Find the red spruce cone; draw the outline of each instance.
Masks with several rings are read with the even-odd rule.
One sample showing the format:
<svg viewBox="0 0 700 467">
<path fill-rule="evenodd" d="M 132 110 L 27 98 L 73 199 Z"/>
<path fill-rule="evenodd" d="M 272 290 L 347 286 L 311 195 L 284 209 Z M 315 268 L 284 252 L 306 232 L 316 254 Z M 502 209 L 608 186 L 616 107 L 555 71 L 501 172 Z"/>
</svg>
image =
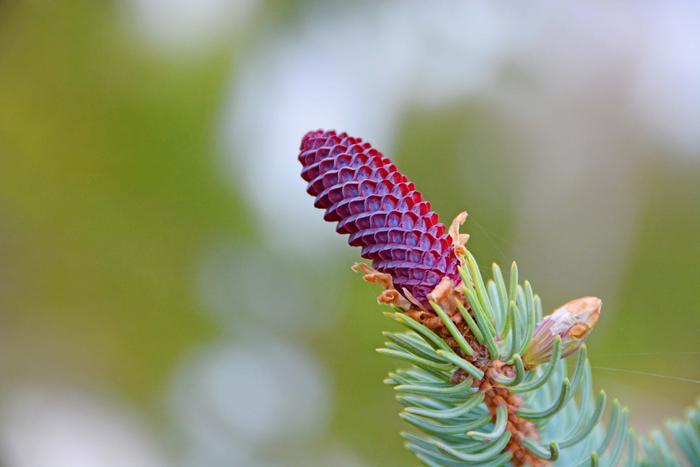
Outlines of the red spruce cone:
<svg viewBox="0 0 700 467">
<path fill-rule="evenodd" d="M 302 140 L 298 159 L 303 165 L 301 175 L 308 183 L 307 192 L 315 197 L 315 207 L 325 209 L 324 220 L 338 222 L 337 232 L 350 235 L 348 244 L 362 247 L 361 256 L 372 261 L 374 268 L 380 272 L 390 274 L 397 290 L 403 292 L 404 288 L 424 305 L 428 304 L 427 294 L 446 276 L 457 282 L 459 275 L 457 269 L 458 261 L 453 252 L 453 241 L 431 206 L 390 160 L 359 138 L 351 137 L 344 133 L 318 130 L 307 133 Z"/>
</svg>

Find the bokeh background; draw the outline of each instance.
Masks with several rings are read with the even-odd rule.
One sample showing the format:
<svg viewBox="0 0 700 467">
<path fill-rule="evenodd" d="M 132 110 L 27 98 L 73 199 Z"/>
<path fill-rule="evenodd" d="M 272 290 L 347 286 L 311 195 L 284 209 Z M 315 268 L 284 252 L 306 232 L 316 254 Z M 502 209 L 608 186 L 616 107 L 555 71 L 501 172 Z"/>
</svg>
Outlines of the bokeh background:
<svg viewBox="0 0 700 467">
<path fill-rule="evenodd" d="M 374 302 L 377 292 L 348 269 L 357 256 L 311 206 L 295 159 L 300 138 L 309 128 L 337 128 L 362 136 L 393 157 L 447 221 L 466 208 L 471 249 L 484 266 L 516 260 L 549 309 L 577 295 L 599 295 L 605 309 L 589 345 L 597 385 L 631 406 L 632 419 L 642 433 L 668 416 L 679 416 L 700 390 L 700 4 L 694 0 L 586 2 L 398 1 L 365 2 L 260 0 L 214 0 L 32 1 L 0 0 L 0 466 L 13 467 L 397 466 L 415 463 L 401 446 L 397 403 L 381 379 L 395 364 L 374 353 L 390 325 Z"/>
</svg>

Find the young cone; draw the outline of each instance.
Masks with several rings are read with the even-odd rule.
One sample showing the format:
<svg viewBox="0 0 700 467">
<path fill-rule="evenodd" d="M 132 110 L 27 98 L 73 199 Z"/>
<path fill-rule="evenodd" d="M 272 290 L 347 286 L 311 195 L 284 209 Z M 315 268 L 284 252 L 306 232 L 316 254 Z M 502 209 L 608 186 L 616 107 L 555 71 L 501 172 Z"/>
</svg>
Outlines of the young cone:
<svg viewBox="0 0 700 467">
<path fill-rule="evenodd" d="M 337 222 L 337 232 L 349 235 L 349 245 L 362 247 L 361 257 L 372 260 L 373 269 L 391 276 L 395 288 L 407 298 L 415 297 L 425 309 L 430 309 L 427 296 L 445 276 L 457 283 L 459 277 L 452 239 L 430 205 L 392 162 L 371 146 L 360 139 L 332 131 L 310 131 L 303 137 L 298 158 L 303 167 L 301 175 L 308 183 L 307 192 L 315 197 L 315 206 L 325 210 L 324 220 Z"/>
</svg>

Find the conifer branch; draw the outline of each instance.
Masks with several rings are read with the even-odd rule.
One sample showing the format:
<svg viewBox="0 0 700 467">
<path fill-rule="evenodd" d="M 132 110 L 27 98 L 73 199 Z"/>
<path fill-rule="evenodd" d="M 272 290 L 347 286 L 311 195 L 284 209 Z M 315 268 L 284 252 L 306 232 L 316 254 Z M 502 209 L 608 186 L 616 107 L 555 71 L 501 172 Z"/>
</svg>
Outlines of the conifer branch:
<svg viewBox="0 0 700 467">
<path fill-rule="evenodd" d="M 513 262 L 507 280 L 498 265 L 492 265 L 492 279 L 485 279 L 474 256 L 466 249 L 467 235 L 458 232 L 467 215 L 462 212 L 447 230 L 426 200 L 386 157 L 359 138 L 319 130 L 306 134 L 301 145 L 302 177 L 309 183 L 307 191 L 316 198 L 315 206 L 325 209 L 325 220 L 338 222 L 337 232 L 350 235 L 349 244 L 361 247 L 363 257 L 372 261 L 372 266 L 360 263 L 352 267 L 368 281 L 384 287 L 377 301 L 394 309 L 384 315 L 404 326 L 404 331 L 383 333 L 387 342 L 377 351 L 409 365 L 390 373 L 383 383 L 392 386 L 403 409 L 399 416 L 418 431 L 401 433 L 407 448 L 427 466 L 454 466 L 543 465 L 554 463 L 565 466 L 680 465 L 681 459 L 700 466 L 700 406 L 690 409 L 684 421 L 669 421 L 666 428 L 678 450 L 674 451 L 662 431 L 653 431 L 649 437 L 638 437 L 630 427 L 628 410 L 615 400 L 608 406 L 605 392 L 594 392 L 585 340 L 599 319 L 602 302 L 593 296 L 572 300 L 543 317 L 542 302 L 528 281 L 521 281 L 517 265 Z M 569 369 L 569 356 L 577 363 Z"/>
</svg>

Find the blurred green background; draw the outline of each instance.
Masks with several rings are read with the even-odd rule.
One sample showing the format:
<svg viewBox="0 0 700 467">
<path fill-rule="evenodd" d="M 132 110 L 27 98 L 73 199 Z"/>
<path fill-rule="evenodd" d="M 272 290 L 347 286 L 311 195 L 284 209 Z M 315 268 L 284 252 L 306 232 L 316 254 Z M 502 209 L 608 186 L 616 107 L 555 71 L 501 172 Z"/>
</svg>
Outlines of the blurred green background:
<svg viewBox="0 0 700 467">
<path fill-rule="evenodd" d="M 389 324 L 374 301 L 377 292 L 348 270 L 356 256 L 310 206 L 295 159 L 300 138 L 307 129 L 327 126 L 359 133 L 396 159 L 446 221 L 465 208 L 471 248 L 485 269 L 494 260 L 505 266 L 515 258 L 549 310 L 575 296 L 600 295 L 605 304 L 601 321 L 588 342 L 596 384 L 632 407 L 632 419 L 642 432 L 668 416 L 677 416 L 698 396 L 700 373 L 700 132 L 699 58 L 684 46 L 686 36 L 659 43 L 669 27 L 697 35 L 698 8 L 687 1 L 641 8 L 623 28 L 633 4 L 547 8 L 539 3 L 516 30 L 521 11 L 479 2 L 467 7 L 452 3 L 431 7 L 418 2 L 346 5 L 339 2 L 226 1 L 186 2 L 57 2 L 0 0 L 0 463 L 5 466 L 405 465 L 414 462 L 400 445 L 398 407 L 382 379 L 395 363 L 374 354 Z M 695 383 L 639 373 L 684 377 Z"/>
</svg>

